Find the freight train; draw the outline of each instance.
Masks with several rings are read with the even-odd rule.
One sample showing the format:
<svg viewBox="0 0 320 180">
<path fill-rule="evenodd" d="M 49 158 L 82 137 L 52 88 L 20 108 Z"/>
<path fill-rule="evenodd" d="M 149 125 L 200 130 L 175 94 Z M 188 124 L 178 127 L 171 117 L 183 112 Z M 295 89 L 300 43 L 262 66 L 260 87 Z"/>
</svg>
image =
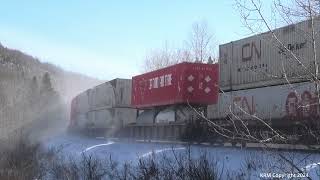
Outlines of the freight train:
<svg viewBox="0 0 320 180">
<path fill-rule="evenodd" d="M 144 139 L 178 139 L 187 132 L 187 123 L 196 122 L 203 118 L 228 129 L 236 128 L 235 122 L 240 119 L 247 127 L 252 128 L 252 132 L 268 135 L 268 126 L 285 133 L 294 135 L 301 141 L 307 142 L 310 137 L 305 135 L 311 130 L 316 133 L 320 116 L 318 96 L 315 73 L 313 43 L 311 36 L 312 31 L 309 20 L 287 26 L 268 32 L 225 44 L 219 46 L 219 62 L 215 64 L 189 63 L 186 62 L 137 76 L 130 79 L 115 79 L 88 90 L 75 97 L 71 104 L 71 114 L 70 129 L 74 131 L 101 133 L 111 136 L 123 136 Z M 319 33 L 315 34 L 315 47 L 319 47 Z M 316 48 L 316 56 L 320 58 L 320 49 Z M 319 32 L 319 26 L 315 26 L 315 31 Z M 315 23 L 319 24 L 319 19 L 315 19 Z"/>
<path fill-rule="evenodd" d="M 218 64 L 211 64 L 191 63 L 185 62 L 176 65 L 134 77 L 132 79 L 116 79 L 102 84 L 86 91 L 77 96 L 72 100 L 71 107 L 71 113 L 70 130 L 88 133 L 103 134 L 108 136 L 112 136 L 127 133 L 126 136 L 143 138 L 147 136 L 162 139 L 170 138 L 177 139 L 184 131 L 186 122 L 197 117 L 196 112 L 191 111 L 188 105 L 193 106 L 205 113 L 207 105 L 216 103 L 218 96 Z"/>
</svg>

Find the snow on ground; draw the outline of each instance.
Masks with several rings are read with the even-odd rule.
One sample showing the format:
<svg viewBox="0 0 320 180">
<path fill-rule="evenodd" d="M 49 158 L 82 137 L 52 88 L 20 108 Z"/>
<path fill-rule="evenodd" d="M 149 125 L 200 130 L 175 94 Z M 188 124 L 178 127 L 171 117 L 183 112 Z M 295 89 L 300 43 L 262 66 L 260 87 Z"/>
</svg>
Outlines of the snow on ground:
<svg viewBox="0 0 320 180">
<path fill-rule="evenodd" d="M 297 152 L 289 151 L 267 151 L 256 149 L 245 149 L 226 147 L 212 147 L 208 146 L 192 145 L 190 148 L 191 153 L 193 157 L 198 157 L 202 154 L 206 153 L 209 159 L 216 163 L 219 169 L 230 173 L 238 173 L 236 174 L 246 173 L 245 177 L 249 177 L 254 179 L 261 177 L 261 173 L 282 173 L 283 176 L 285 173 L 289 174 L 296 171 L 295 167 L 308 172 L 308 175 L 318 180 L 317 172 L 320 171 L 320 153 Z M 157 156 L 164 153 L 169 156 L 174 153 L 185 152 L 189 147 L 188 146 L 179 144 L 151 143 L 143 143 L 119 141 L 114 141 L 101 138 L 89 138 L 73 136 L 62 135 L 53 138 L 44 143 L 46 147 L 60 149 L 62 154 L 68 156 L 81 157 L 82 154 L 91 154 L 96 156 L 100 159 L 104 159 L 112 155 L 113 159 L 119 162 L 125 163 L 123 162 L 137 163 L 140 158 L 145 158 L 153 154 Z M 292 164 L 296 167 L 291 166 Z"/>
</svg>

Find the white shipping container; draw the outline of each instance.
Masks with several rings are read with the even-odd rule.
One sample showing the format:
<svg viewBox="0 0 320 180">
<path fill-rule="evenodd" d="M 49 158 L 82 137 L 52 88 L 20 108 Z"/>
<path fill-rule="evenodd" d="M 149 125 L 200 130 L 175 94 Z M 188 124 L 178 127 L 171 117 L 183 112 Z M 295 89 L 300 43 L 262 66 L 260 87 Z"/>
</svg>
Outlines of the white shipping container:
<svg viewBox="0 0 320 180">
<path fill-rule="evenodd" d="M 130 108 L 131 102 L 131 80 L 123 79 L 116 79 L 111 81 L 101 84 L 78 95 L 75 99 L 75 118 L 76 126 L 83 128 L 119 128 L 127 124 L 135 122 L 136 118 L 136 114 L 137 110 Z"/>
<path fill-rule="evenodd" d="M 147 109 L 149 110 L 140 111 L 138 117 L 136 119 L 136 123 L 139 124 L 153 124 L 154 122 L 154 118 L 156 115 L 156 111 L 153 109 Z"/>
<path fill-rule="evenodd" d="M 111 128 L 116 125 L 114 120 L 115 114 L 115 110 L 111 108 L 112 109 L 105 109 L 93 111 L 88 112 L 88 121 L 91 127 L 100 128 Z"/>
<path fill-rule="evenodd" d="M 207 114 L 208 118 L 213 119 L 218 119 L 225 118 L 230 114 L 232 114 L 229 112 L 232 112 L 232 107 L 230 103 L 232 98 L 232 92 L 228 92 L 224 93 L 221 93 L 219 94 L 218 103 L 213 105 L 209 105 L 208 107 Z"/>
<path fill-rule="evenodd" d="M 161 111 L 156 115 L 155 119 L 155 123 L 164 123 L 177 122 L 184 123 L 188 121 L 189 120 L 194 120 L 198 117 L 197 113 L 193 111 L 190 107 L 182 106 L 171 106 Z"/>
<path fill-rule="evenodd" d="M 114 79 L 114 80 L 101 84 L 93 88 L 90 92 L 90 105 L 93 109 L 101 107 L 107 108 L 118 107 L 130 107 L 131 105 L 131 80 L 129 79 Z"/>
<path fill-rule="evenodd" d="M 88 112 L 88 123 L 91 127 L 95 128 L 118 129 L 124 126 L 125 125 L 135 122 L 136 113 L 136 109 L 126 108 L 106 108 L 108 109 L 104 109 L 92 111 Z"/>
<path fill-rule="evenodd" d="M 314 72 L 313 59 L 313 55 L 311 29 L 310 21 L 304 21 L 299 23 L 291 25 L 274 30 L 274 32 L 284 46 L 291 50 L 291 51 L 298 59 L 297 61 L 290 53 L 286 51 L 272 35 L 270 32 L 265 33 L 253 36 L 226 44 L 220 45 L 219 50 L 220 62 L 220 85 L 223 90 L 235 90 L 253 88 L 272 85 L 277 85 L 287 83 L 285 76 L 285 73 L 290 82 L 299 82 L 304 81 L 310 78 Z M 316 24 L 315 28 L 316 34 L 317 57 L 320 57 L 319 38 L 319 19 L 314 20 Z"/>
<path fill-rule="evenodd" d="M 89 91 L 89 90 L 82 93 L 75 97 L 75 111 L 78 113 L 84 113 L 88 112 L 89 108 Z"/>
<path fill-rule="evenodd" d="M 227 90 L 231 89 L 231 76 L 232 70 L 231 72 L 232 58 L 232 43 L 227 43 L 229 44 L 220 45 L 219 48 L 219 56 L 220 54 L 219 63 L 219 84 L 220 86 L 223 90 Z"/>
<path fill-rule="evenodd" d="M 114 105 L 115 107 L 115 92 L 112 86 L 109 82 L 106 82 L 95 87 L 90 90 L 90 109 L 93 109 L 101 107 L 112 108 Z"/>
<path fill-rule="evenodd" d="M 308 120 L 319 117 L 319 114 L 317 106 L 317 98 L 315 94 L 315 83 L 304 82 L 302 83 L 297 83 L 290 85 L 283 85 L 252 89 L 233 91 L 222 94 L 219 95 L 219 104 L 208 106 L 208 118 L 213 119 L 218 119 L 222 120 L 229 117 L 236 118 L 240 118 L 244 120 L 257 120 L 254 116 L 268 121 L 272 119 L 274 120 L 293 119 Z"/>
<path fill-rule="evenodd" d="M 198 113 L 197 113 L 190 108 L 191 107 L 185 106 L 178 106 L 178 108 L 176 108 L 176 117 L 175 121 L 178 122 L 186 122 L 191 120 L 195 120 L 199 117 Z"/>
<path fill-rule="evenodd" d="M 167 123 L 174 122 L 175 120 L 175 114 L 174 110 L 170 109 L 165 109 L 167 110 L 164 110 L 158 113 L 156 117 L 155 118 L 155 123 Z"/>
<path fill-rule="evenodd" d="M 132 84 L 132 80 L 130 79 L 120 79 L 118 78 L 111 81 L 110 82 L 110 83 L 113 87 L 115 90 L 115 92 L 116 102 L 115 102 L 117 107 L 130 107 L 131 105 L 131 96 Z"/>
<path fill-rule="evenodd" d="M 169 106 L 162 110 L 158 112 L 154 109 L 150 109 L 140 112 L 136 120 L 137 125 L 138 124 L 167 124 L 175 122 L 178 123 L 185 123 L 188 121 L 192 120 L 196 120 L 199 115 L 189 107 L 185 106 L 178 106 L 172 105 L 174 106 Z"/>
<path fill-rule="evenodd" d="M 86 113 L 79 113 L 75 115 L 76 122 L 76 126 L 79 127 L 85 128 L 89 126 L 87 125 L 91 122 L 88 121 L 88 114 Z"/>
</svg>

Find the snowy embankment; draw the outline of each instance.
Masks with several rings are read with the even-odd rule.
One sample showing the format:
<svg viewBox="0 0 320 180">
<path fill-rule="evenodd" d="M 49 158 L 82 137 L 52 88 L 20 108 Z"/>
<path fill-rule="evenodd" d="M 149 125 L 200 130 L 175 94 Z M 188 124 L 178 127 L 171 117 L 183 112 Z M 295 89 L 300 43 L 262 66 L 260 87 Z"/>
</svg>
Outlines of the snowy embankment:
<svg viewBox="0 0 320 180">
<path fill-rule="evenodd" d="M 247 178 L 259 178 L 264 175 L 273 177 L 276 176 L 284 176 L 289 177 L 292 175 L 300 175 L 297 173 L 308 173 L 307 175 L 314 178 L 318 178 L 317 172 L 320 168 L 320 154 L 304 152 L 284 151 L 279 152 L 274 150 L 269 151 L 257 149 L 252 149 L 225 147 L 216 147 L 192 145 L 190 146 L 181 144 L 151 143 L 144 143 L 117 141 L 102 139 L 87 138 L 74 136 L 62 135 L 51 139 L 44 143 L 49 148 L 59 149 L 61 154 L 67 156 L 71 156 L 75 158 L 81 158 L 81 155 L 86 154 L 94 155 L 96 157 L 103 160 L 111 156 L 116 161 L 120 163 L 137 163 L 141 158 L 156 157 L 160 157 L 164 155 L 173 159 L 179 154 L 189 153 L 185 155 L 190 155 L 195 158 L 205 154 L 208 159 L 213 163 L 222 174 L 222 176 L 231 175 L 241 176 Z"/>
</svg>

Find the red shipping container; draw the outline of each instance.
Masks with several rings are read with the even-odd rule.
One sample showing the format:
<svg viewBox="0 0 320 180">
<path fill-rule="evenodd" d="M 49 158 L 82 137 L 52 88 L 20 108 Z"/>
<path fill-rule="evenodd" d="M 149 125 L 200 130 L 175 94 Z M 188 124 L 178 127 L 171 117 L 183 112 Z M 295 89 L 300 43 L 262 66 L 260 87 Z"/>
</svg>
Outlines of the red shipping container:
<svg viewBox="0 0 320 180">
<path fill-rule="evenodd" d="M 134 108 L 146 108 L 158 106 L 177 104 L 186 104 L 189 102 L 190 104 L 203 105 L 216 104 L 218 100 L 218 79 L 219 69 L 218 64 L 213 64 L 191 63 L 186 62 L 140 75 L 136 76 L 132 78 L 132 88 L 131 103 Z"/>
</svg>

